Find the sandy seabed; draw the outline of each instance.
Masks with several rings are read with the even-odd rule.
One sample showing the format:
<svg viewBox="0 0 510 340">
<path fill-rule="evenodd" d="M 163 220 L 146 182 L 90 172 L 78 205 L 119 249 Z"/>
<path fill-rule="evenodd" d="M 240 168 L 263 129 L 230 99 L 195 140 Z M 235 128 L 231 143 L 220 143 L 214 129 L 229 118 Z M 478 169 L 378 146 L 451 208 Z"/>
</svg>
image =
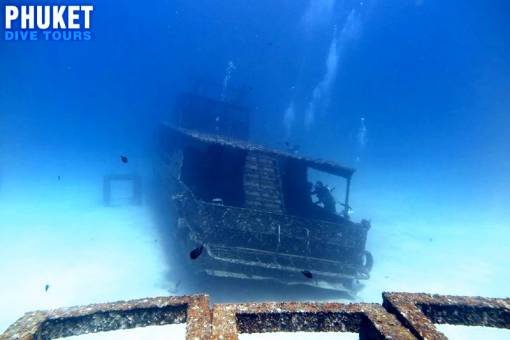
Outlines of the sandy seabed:
<svg viewBox="0 0 510 340">
<path fill-rule="evenodd" d="M 112 208 L 101 205 L 100 177 L 85 180 L 53 179 L 49 182 L 24 183 L 23 190 L 17 190 L 19 183 L 4 183 L 0 198 L 0 298 L 0 331 L 4 330 L 27 311 L 163 295 L 180 295 L 204 290 L 211 295 L 212 302 L 238 302 L 268 300 L 342 300 L 333 294 L 307 293 L 306 288 L 285 288 L 264 284 L 242 284 L 235 293 L 221 285 L 214 287 L 203 281 L 198 289 L 175 276 L 162 240 L 161 227 L 150 204 L 132 206 L 121 199 Z M 454 215 L 442 227 L 437 224 L 438 217 L 431 219 L 422 211 L 411 213 L 400 207 L 397 214 L 390 204 L 396 200 L 386 194 L 384 203 L 368 200 L 362 208 L 362 216 L 369 215 L 373 217 L 367 247 L 373 253 L 375 261 L 372 276 L 358 296 L 356 301 L 380 303 L 382 291 L 428 292 L 432 293 L 494 297 L 510 297 L 510 250 L 507 245 L 509 225 L 477 220 L 456 222 Z M 510 331 L 475 327 L 443 326 L 439 329 L 454 339 L 510 339 Z M 163 328 L 149 327 L 118 336 L 123 338 L 136 339 L 148 338 L 147 332 L 153 332 L 150 338 L 157 339 Z M 242 339 L 306 338 L 306 333 L 286 334 L 243 334 Z M 177 338 L 184 337 L 184 325 L 169 327 Z M 325 333 L 316 338 L 329 339 L 339 333 Z M 94 335 L 83 335 L 76 339 L 95 339 Z M 344 334 L 342 338 L 348 339 L 357 338 L 354 334 Z"/>
</svg>

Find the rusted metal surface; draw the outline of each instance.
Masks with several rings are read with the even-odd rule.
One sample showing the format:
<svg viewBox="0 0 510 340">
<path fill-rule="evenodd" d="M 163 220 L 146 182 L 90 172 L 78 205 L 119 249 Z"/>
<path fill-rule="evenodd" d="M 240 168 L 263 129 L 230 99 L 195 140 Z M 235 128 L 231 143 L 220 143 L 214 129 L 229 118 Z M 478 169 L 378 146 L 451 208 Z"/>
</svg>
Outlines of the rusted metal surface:
<svg viewBox="0 0 510 340">
<path fill-rule="evenodd" d="M 183 137 L 208 144 L 214 144 L 247 151 L 254 151 L 260 153 L 264 153 L 268 155 L 282 158 L 293 159 L 303 163 L 312 168 L 346 178 L 351 178 L 356 169 L 340 165 L 334 162 L 318 159 L 313 159 L 297 155 L 293 153 L 270 149 L 263 146 L 248 142 L 243 140 L 239 140 L 228 137 L 205 133 L 193 130 L 175 127 L 168 124 L 163 124 L 170 132 L 179 134 Z"/>
<path fill-rule="evenodd" d="M 331 162 L 306 158 L 293 153 L 270 149 L 244 141 L 224 136 L 170 126 L 163 124 L 160 139 L 162 197 L 172 211 L 177 227 L 170 230 L 183 255 L 200 246 L 206 250 L 194 267 L 194 270 L 221 277 L 232 277 L 250 280 L 272 280 L 288 284 L 308 285 L 345 292 L 354 296 L 361 286 L 358 280 L 368 280 L 373 258 L 366 249 L 367 234 L 371 226 L 369 221 L 363 220 L 358 223 L 351 221 L 347 213 L 337 215 L 335 207 L 326 209 L 308 176 L 309 167 L 350 179 L 354 170 Z M 331 195 L 329 187 L 323 185 L 327 193 L 320 196 Z M 348 211 L 348 193 L 346 193 L 345 206 Z M 310 276 L 304 276 L 302 271 L 309 272 Z M 318 200 L 314 203 L 314 194 Z"/>
<path fill-rule="evenodd" d="M 230 304 L 216 304 L 209 308 L 207 295 L 199 295 L 176 297 L 161 297 L 66 308 L 46 311 L 37 311 L 28 313 L 13 324 L 1 335 L 0 339 L 48 339 L 103 331 L 186 322 L 187 326 L 186 339 L 235 340 L 241 333 L 292 332 L 304 331 L 311 332 L 352 332 L 359 333 L 360 339 L 403 339 L 448 339 L 434 328 L 434 323 L 505 328 L 510 328 L 510 299 L 402 293 L 383 293 L 383 305 L 362 303 L 350 304 L 330 303 L 297 302 Z"/>
<path fill-rule="evenodd" d="M 312 332 L 354 332 L 359 333 L 361 339 L 414 339 L 413 335 L 399 323 L 393 315 L 386 312 L 380 305 L 372 304 L 308 303 L 292 302 L 288 303 L 265 303 L 243 304 L 217 304 L 213 308 L 212 340 L 237 340 L 240 333 L 291 332 L 305 331 Z"/>
<path fill-rule="evenodd" d="M 253 209 L 257 209 L 279 213 L 284 212 L 281 182 L 278 167 L 278 160 L 265 154 L 251 151 L 247 154 L 244 171 L 244 185 L 245 207 Z"/>
<path fill-rule="evenodd" d="M 383 305 L 387 310 L 395 315 L 401 322 L 405 326 L 419 339 L 429 339 L 440 340 L 447 339 L 447 337 L 436 329 L 435 324 L 447 324 L 460 325 L 493 327 L 510 329 L 510 299 L 503 299 L 461 296 L 402 293 L 383 293 Z"/>
<path fill-rule="evenodd" d="M 1 335 L 0 339 L 20 339 L 24 340 L 41 339 L 50 339 L 97 332 L 140 327 L 180 323 L 187 323 L 186 336 L 187 340 L 196 339 L 208 339 L 210 335 L 210 313 L 208 303 L 208 297 L 204 295 L 193 295 L 194 296 L 148 298 L 143 299 L 65 308 L 52 310 L 31 312 L 26 314 L 12 325 Z"/>
<path fill-rule="evenodd" d="M 207 239 L 210 243 L 219 244 L 271 251 L 278 249 L 280 253 L 312 257 L 316 254 L 327 252 L 329 256 L 318 258 L 336 263 L 335 259 L 343 259 L 347 268 L 352 266 L 352 275 L 355 276 L 357 270 L 363 273 L 359 278 L 364 278 L 366 274 L 361 264 L 355 262 L 362 257 L 370 224 L 350 224 L 340 225 L 324 221 L 301 218 L 285 214 L 267 213 L 256 210 L 234 207 L 217 205 L 192 199 L 187 195 L 175 197 L 181 216 L 194 226 L 194 230 L 198 239 Z M 257 235 L 252 239 L 244 240 L 252 235 Z M 330 268 L 337 272 L 337 268 Z"/>
<path fill-rule="evenodd" d="M 183 217 L 180 221 L 178 230 L 184 234 L 179 239 L 190 240 L 186 247 L 191 250 L 199 244 L 205 244 L 206 256 L 201 257 L 199 265 L 210 271 L 221 270 L 237 276 L 246 274 L 293 284 L 311 285 L 348 292 L 355 295 L 356 288 L 352 284 L 352 280 L 368 279 L 371 267 L 362 263 L 369 224 L 350 224 L 340 225 L 324 221 L 306 219 L 284 214 L 268 213 L 256 210 L 218 205 L 195 200 L 186 194 L 174 197 L 179 215 Z M 310 270 L 316 279 L 310 280 L 302 275 L 303 270 Z"/>
</svg>

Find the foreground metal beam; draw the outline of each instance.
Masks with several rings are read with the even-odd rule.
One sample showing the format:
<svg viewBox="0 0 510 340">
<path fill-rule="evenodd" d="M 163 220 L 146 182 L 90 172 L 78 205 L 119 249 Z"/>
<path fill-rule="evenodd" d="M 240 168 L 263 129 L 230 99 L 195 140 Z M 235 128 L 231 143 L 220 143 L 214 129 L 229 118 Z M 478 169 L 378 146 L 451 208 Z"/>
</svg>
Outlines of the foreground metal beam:
<svg viewBox="0 0 510 340">
<path fill-rule="evenodd" d="M 170 297 L 160 297 L 93 305 L 72 307 L 46 311 L 39 311 L 28 313 L 12 325 L 1 335 L 0 339 L 20 339 L 24 340 L 41 339 L 50 339 L 97 332 L 148 326 L 182 323 L 187 323 L 186 336 L 187 340 L 196 339 L 210 339 L 210 313 L 208 305 L 208 297 L 204 295 L 192 295 L 194 296 Z"/>
<path fill-rule="evenodd" d="M 374 304 L 306 303 L 294 302 L 272 303 L 224 304 L 213 305 L 212 318 L 207 295 L 197 295 L 177 297 L 160 297 L 110 303 L 32 312 L 26 314 L 12 325 L 1 335 L 0 339 L 15 339 L 30 340 L 49 339 L 111 330 L 180 323 L 186 323 L 186 339 L 191 340 L 209 339 L 220 340 L 235 340 L 240 333 L 291 332 L 303 331 L 314 332 L 352 332 L 359 333 L 360 339 L 381 339 L 404 340 L 413 339 L 442 340 L 448 338 L 435 329 L 434 323 L 493 327 L 510 329 L 510 299 L 496 299 L 475 297 L 401 293 L 383 293 L 383 305 Z"/>
<path fill-rule="evenodd" d="M 393 315 L 386 312 L 380 305 L 374 304 L 307 303 L 264 303 L 242 304 L 219 304 L 213 306 L 213 317 L 212 340 L 237 340 L 240 333 L 260 333 L 284 331 L 289 332 L 305 331 L 312 332 L 354 332 L 359 333 L 361 339 L 415 339 L 413 335 L 399 323 Z"/>
<path fill-rule="evenodd" d="M 435 340 L 439 339 L 443 340 L 448 338 L 437 330 L 434 324 L 445 324 L 492 327 L 510 329 L 510 299 L 502 299 L 475 297 L 403 293 L 383 293 L 383 306 L 390 312 L 396 315 L 402 324 L 406 327 L 419 339 Z"/>
</svg>

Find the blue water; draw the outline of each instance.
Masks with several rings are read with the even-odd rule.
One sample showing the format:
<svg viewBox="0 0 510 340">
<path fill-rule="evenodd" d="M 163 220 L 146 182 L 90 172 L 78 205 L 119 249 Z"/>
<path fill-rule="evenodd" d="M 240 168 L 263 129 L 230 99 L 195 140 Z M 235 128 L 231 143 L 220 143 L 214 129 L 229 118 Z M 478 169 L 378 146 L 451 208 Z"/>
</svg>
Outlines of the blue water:
<svg viewBox="0 0 510 340">
<path fill-rule="evenodd" d="M 0 264 L 0 271 L 9 275 L 0 294 L 23 307 L 13 313 L 0 297 L 1 330 L 29 309 L 159 294 L 174 282 L 169 268 L 157 268 L 165 252 L 151 242 L 158 224 L 148 208 L 150 189 L 143 209 L 122 204 L 107 211 L 101 210 L 101 175 L 108 173 L 139 173 L 150 184 L 157 125 L 170 116 L 176 94 L 190 89 L 197 78 L 208 79 L 227 90 L 245 85 L 251 88 L 245 102 L 252 108 L 251 140 L 281 149 L 286 141 L 299 145 L 301 154 L 328 159 L 357 168 L 352 187 L 353 220 L 372 219 L 367 247 L 375 256 L 373 277 L 360 294 L 360 301 L 377 301 L 382 290 L 398 290 L 508 297 L 510 223 L 510 96 L 510 4 L 506 1 L 377 1 L 303 0 L 283 1 L 167 0 L 150 3 L 93 1 L 92 42 L 0 42 L 0 241 L 11 264 Z M 115 272 L 115 261 L 98 273 L 84 251 L 74 263 L 62 264 L 58 252 L 43 261 L 38 256 L 57 247 L 73 248 L 70 243 L 99 253 L 115 238 L 122 255 L 137 247 L 144 236 L 146 263 L 129 264 L 140 271 L 147 265 L 152 273 L 126 289 L 114 287 L 129 274 L 114 275 L 81 300 L 76 298 L 80 280 L 69 281 L 68 268 L 90 268 L 82 275 L 102 280 L 106 272 Z M 49 280 L 65 282 L 66 292 L 50 301 L 40 288 Z M 262 289 L 254 289 L 252 299 L 277 298 L 282 291 L 261 293 Z M 126 221 L 138 223 L 135 232 L 120 240 Z M 27 272 L 34 276 L 33 286 L 16 286 Z M 129 155 L 129 164 L 120 163 L 119 155 Z M 44 249 L 37 239 L 53 245 Z M 71 223 L 80 237 L 67 229 Z M 105 290 L 106 282 L 118 282 Z M 32 299 L 23 300 L 29 289 Z M 189 292 L 185 284 L 179 293 Z M 220 300 L 229 300 L 224 291 Z M 241 299 L 242 292 L 231 299 Z"/>
</svg>

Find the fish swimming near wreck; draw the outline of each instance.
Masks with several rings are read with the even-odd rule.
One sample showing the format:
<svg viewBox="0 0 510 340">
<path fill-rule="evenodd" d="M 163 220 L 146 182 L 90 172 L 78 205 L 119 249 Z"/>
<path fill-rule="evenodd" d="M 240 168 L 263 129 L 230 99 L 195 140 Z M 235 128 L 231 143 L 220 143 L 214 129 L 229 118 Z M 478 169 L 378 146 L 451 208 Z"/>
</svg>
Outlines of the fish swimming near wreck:
<svg viewBox="0 0 510 340">
<path fill-rule="evenodd" d="M 202 253 L 204 248 L 204 245 L 201 245 L 200 247 L 193 249 L 190 253 L 190 258 L 193 260 L 197 259 Z"/>
<path fill-rule="evenodd" d="M 123 155 L 121 156 L 120 157 L 122 162 L 124 163 L 128 163 L 128 157 Z"/>
<path fill-rule="evenodd" d="M 368 280 L 370 269 L 366 245 L 367 233 L 371 226 L 367 220 L 352 221 L 349 214 L 350 183 L 355 170 L 330 161 L 318 160 L 287 151 L 272 149 L 249 142 L 249 109 L 192 93 L 178 95 L 176 109 L 170 122 L 161 123 L 157 145 L 158 172 L 162 196 L 167 199 L 168 208 L 176 213 L 166 223 L 179 226 L 172 231 L 179 248 L 183 249 L 182 256 L 189 254 L 191 261 L 195 261 L 193 271 L 216 277 L 271 280 L 291 285 L 298 284 L 345 292 L 350 295 L 356 295 L 355 280 Z M 344 210 L 337 211 L 336 202 L 330 188 L 332 184 L 338 185 L 336 178 L 344 183 Z M 316 201 L 312 181 L 321 178 L 323 173 L 325 179 L 320 202 Z M 317 171 L 318 177 L 308 175 Z M 221 124 L 215 124 L 219 115 Z"/>
<path fill-rule="evenodd" d="M 314 277 L 313 276 L 311 272 L 307 270 L 303 270 L 305 271 L 302 271 L 302 274 L 306 277 L 310 279 Z"/>
</svg>

